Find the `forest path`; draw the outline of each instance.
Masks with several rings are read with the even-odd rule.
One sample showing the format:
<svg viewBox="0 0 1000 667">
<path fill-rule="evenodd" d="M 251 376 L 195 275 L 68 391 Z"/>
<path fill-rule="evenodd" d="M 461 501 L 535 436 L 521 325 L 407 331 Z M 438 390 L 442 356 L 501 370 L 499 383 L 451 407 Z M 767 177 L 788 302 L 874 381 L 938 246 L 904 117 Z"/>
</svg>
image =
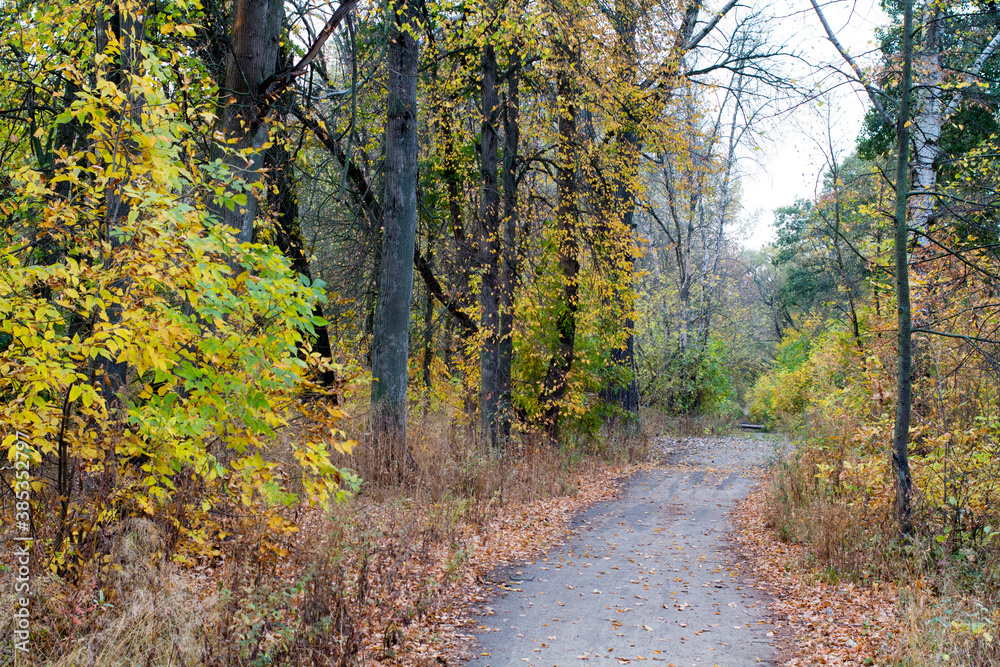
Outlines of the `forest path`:
<svg viewBox="0 0 1000 667">
<path fill-rule="evenodd" d="M 774 451 L 774 441 L 759 437 L 666 439 L 658 444 L 665 462 L 655 470 L 634 475 L 619 499 L 591 507 L 573 521 L 573 534 L 565 543 L 533 561 L 497 573 L 497 578 L 508 577 L 505 597 L 496 599 L 480 623 L 490 629 L 480 631 L 472 665 L 486 667 L 513 665 L 564 667 L 582 662 L 614 665 L 649 660 L 679 667 L 711 665 L 730 667 L 770 664 L 776 653 L 764 596 L 743 581 L 739 555 L 729 536 L 732 527 L 726 515 L 749 492 L 766 457 Z"/>
</svg>

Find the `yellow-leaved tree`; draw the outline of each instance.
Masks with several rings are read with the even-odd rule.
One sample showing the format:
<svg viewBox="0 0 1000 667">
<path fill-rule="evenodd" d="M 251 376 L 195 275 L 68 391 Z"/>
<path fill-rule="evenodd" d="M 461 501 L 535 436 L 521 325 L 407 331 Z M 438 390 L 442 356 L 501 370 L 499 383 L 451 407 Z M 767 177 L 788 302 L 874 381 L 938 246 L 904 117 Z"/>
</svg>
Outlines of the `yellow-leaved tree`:
<svg viewBox="0 0 1000 667">
<path fill-rule="evenodd" d="M 311 382 L 318 359 L 308 354 L 308 340 L 324 322 L 312 314 L 323 287 L 297 276 L 279 251 L 268 245 L 237 243 L 230 227 L 217 223 L 208 210 L 245 204 L 248 188 L 229 174 L 223 160 L 199 163 L 198 134 L 185 119 L 211 116 L 210 97 L 201 108 L 181 108 L 167 67 L 183 67 L 166 44 L 147 44 L 140 29 L 129 37 L 124 30 L 98 40 L 76 39 L 95 65 L 89 72 L 59 69 L 71 95 L 63 112 L 33 126 L 35 142 L 7 166 L 9 189 L 0 209 L 0 355 L 0 452 L 7 460 L 26 450 L 30 458 L 35 549 L 53 569 L 65 572 L 101 552 L 102 538 L 128 517 L 146 517 L 161 526 L 175 560 L 189 563 L 216 552 L 213 542 L 220 532 L 218 516 L 267 516 L 271 509 L 302 500 L 325 503 L 346 493 L 354 481 L 334 467 L 332 457 L 353 447 L 335 426 L 343 416 L 332 401 L 301 401 L 304 390 L 322 391 Z M 80 18 L 104 5 L 85 2 L 50 6 L 44 19 L 22 26 L 21 46 L 38 66 L 28 72 L 40 86 L 60 64 L 47 57 L 55 33 L 74 30 Z M 145 25 L 141 11 L 119 25 Z M 294 530 L 286 521 L 275 519 L 272 530 Z M 293 442 L 278 452 L 276 442 Z"/>
</svg>

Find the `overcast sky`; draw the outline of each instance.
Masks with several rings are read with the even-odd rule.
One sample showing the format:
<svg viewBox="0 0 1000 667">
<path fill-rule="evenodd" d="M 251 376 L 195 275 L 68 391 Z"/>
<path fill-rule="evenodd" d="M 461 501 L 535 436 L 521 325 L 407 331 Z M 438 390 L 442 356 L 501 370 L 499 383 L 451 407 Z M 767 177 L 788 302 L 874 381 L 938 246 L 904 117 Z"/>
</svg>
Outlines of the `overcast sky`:
<svg viewBox="0 0 1000 667">
<path fill-rule="evenodd" d="M 831 121 L 833 142 L 841 158 L 852 150 L 867 107 L 867 97 L 853 85 L 842 85 L 844 80 L 827 76 L 824 89 L 830 89 L 822 106 L 815 104 L 804 106 L 773 121 L 764 129 L 759 150 L 748 151 L 741 162 L 744 217 L 747 234 L 744 246 L 757 248 L 773 239 L 773 211 L 800 198 L 810 198 L 817 190 L 818 179 L 824 169 L 825 159 L 816 142 L 826 142 L 828 117 Z M 775 37 L 784 39 L 809 62 L 842 65 L 840 57 L 826 38 L 822 27 L 807 0 L 776 0 L 771 9 L 776 16 L 773 27 Z M 861 64 L 875 62 L 872 52 L 876 49 L 875 30 L 889 21 L 875 0 L 842 1 L 822 3 L 827 19 L 842 43 Z M 799 78 L 806 79 L 812 74 L 803 66 Z"/>
</svg>

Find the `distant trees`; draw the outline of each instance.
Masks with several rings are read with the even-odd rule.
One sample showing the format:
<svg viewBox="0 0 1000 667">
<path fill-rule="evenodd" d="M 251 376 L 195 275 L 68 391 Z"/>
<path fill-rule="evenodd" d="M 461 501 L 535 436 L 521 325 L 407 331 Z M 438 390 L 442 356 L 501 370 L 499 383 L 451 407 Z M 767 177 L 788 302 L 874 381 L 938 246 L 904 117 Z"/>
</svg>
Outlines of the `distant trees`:
<svg viewBox="0 0 1000 667">
<path fill-rule="evenodd" d="M 776 235 L 774 263 L 783 273 L 783 280 L 777 295 L 785 311 L 791 314 L 817 313 L 846 318 L 856 340 L 860 343 L 860 303 L 869 296 L 869 273 L 877 267 L 870 266 L 871 246 L 884 236 L 881 223 L 871 220 L 870 213 L 873 206 L 878 206 L 882 191 L 877 182 L 879 175 L 872 165 L 852 156 L 838 162 L 838 155 L 829 159 L 822 187 L 814 201 L 802 201 L 776 211 Z"/>
<path fill-rule="evenodd" d="M 659 53 L 646 64 L 636 61 L 635 32 L 644 15 L 619 11 L 573 21 L 574 7 L 567 5 L 536 12 L 528 7 L 485 7 L 473 14 L 435 9 L 420 13 L 417 35 L 427 46 L 421 61 L 432 74 L 417 91 L 430 101 L 418 118 L 421 168 L 417 188 L 418 231 L 414 259 L 422 308 L 420 374 L 427 391 L 434 392 L 436 357 L 466 377 L 465 409 L 477 411 L 481 433 L 496 451 L 503 451 L 515 413 L 522 428 L 541 427 L 555 440 L 568 402 L 583 400 L 582 388 L 597 381 L 606 400 L 636 409 L 638 398 L 631 358 L 632 278 L 635 244 L 631 230 L 641 189 L 639 179 L 641 135 L 650 131 L 644 123 L 670 124 L 670 110 L 662 104 L 673 81 L 666 64 L 684 50 L 701 44 L 718 24 L 717 18 L 696 29 L 700 5 L 692 5 L 684 15 L 676 53 Z M 303 111 L 296 112 L 348 174 L 335 189 L 350 196 L 351 208 L 370 220 L 386 215 L 377 194 L 389 172 L 377 169 L 382 159 L 378 145 L 350 138 L 376 134 L 377 118 L 352 105 L 325 119 L 325 127 L 351 122 L 339 141 Z M 342 53 L 340 59 L 371 68 L 351 77 L 352 81 L 378 76 L 380 65 L 366 55 L 379 46 L 375 37 L 359 41 L 358 55 Z M 578 314 L 596 307 L 613 314 L 603 330 L 580 328 Z M 586 355 L 589 366 L 574 369 L 582 349 L 601 345 L 604 361 Z M 528 26 L 535 22 L 550 22 L 550 44 L 540 42 Z M 647 81 L 623 85 L 622 72 L 634 77 L 644 66 L 652 69 Z M 605 52 L 615 53 L 613 71 L 594 66 Z M 364 324 L 376 351 L 383 334 Z M 606 31 L 616 40 L 601 45 L 591 37 Z M 616 128 L 616 114 L 629 117 L 630 129 Z M 386 259 L 378 247 L 365 256 Z M 365 91 L 354 89 L 355 100 L 364 100 Z M 517 307 L 522 298 L 533 301 L 526 309 Z M 594 81 L 616 82 L 603 90 Z M 370 282 L 378 294 L 381 279 Z M 554 86 L 541 78 L 551 73 Z M 592 262 L 582 254 L 593 249 Z M 582 414 L 576 404 L 570 414 Z"/>
<path fill-rule="evenodd" d="M 647 231 L 648 256 L 641 264 L 651 275 L 645 288 L 655 299 L 657 314 L 650 314 L 642 346 L 648 362 L 654 360 L 656 365 L 649 368 L 651 399 L 677 412 L 715 409 L 729 401 L 731 390 L 719 360 L 724 331 L 731 331 L 734 323 L 725 321 L 732 302 L 726 296 L 745 275 L 733 237 L 739 202 L 737 151 L 747 134 L 747 116 L 752 117 L 762 108 L 749 92 L 743 73 L 737 72 L 730 80 L 719 107 L 709 117 L 696 103 L 696 87 L 677 92 L 673 101 L 674 118 L 683 119 L 682 130 L 668 140 L 652 142 L 657 151 L 648 176 Z M 732 342 L 741 336 L 727 336 Z"/>
</svg>

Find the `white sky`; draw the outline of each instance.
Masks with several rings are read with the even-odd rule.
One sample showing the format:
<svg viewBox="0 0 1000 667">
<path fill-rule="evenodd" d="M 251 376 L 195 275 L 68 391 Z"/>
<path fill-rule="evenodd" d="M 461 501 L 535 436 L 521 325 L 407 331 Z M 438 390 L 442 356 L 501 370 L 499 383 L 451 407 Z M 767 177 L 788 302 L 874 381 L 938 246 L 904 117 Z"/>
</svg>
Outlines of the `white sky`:
<svg viewBox="0 0 1000 667">
<path fill-rule="evenodd" d="M 773 240 L 773 210 L 791 204 L 798 198 L 811 198 L 817 190 L 818 181 L 824 170 L 825 158 L 816 143 L 826 141 L 827 118 L 832 119 L 832 137 L 840 159 L 852 150 L 867 107 L 867 96 L 854 85 L 844 85 L 845 78 L 838 74 L 832 76 L 828 73 L 824 77 L 823 90 L 831 89 L 825 96 L 825 104 L 803 106 L 774 120 L 765 131 L 759 150 L 752 151 L 741 161 L 742 179 L 742 200 L 747 236 L 744 245 L 755 249 Z M 835 65 L 843 69 L 847 67 L 827 39 L 820 23 L 807 0 L 776 0 L 770 7 L 777 18 L 772 26 L 775 37 L 786 39 L 789 46 L 811 63 Z M 876 0 L 841 0 L 820 4 L 828 21 L 843 45 L 862 66 L 875 62 L 874 52 L 877 48 L 875 29 L 889 22 Z M 795 77 L 805 80 L 817 76 L 803 63 Z"/>
</svg>

